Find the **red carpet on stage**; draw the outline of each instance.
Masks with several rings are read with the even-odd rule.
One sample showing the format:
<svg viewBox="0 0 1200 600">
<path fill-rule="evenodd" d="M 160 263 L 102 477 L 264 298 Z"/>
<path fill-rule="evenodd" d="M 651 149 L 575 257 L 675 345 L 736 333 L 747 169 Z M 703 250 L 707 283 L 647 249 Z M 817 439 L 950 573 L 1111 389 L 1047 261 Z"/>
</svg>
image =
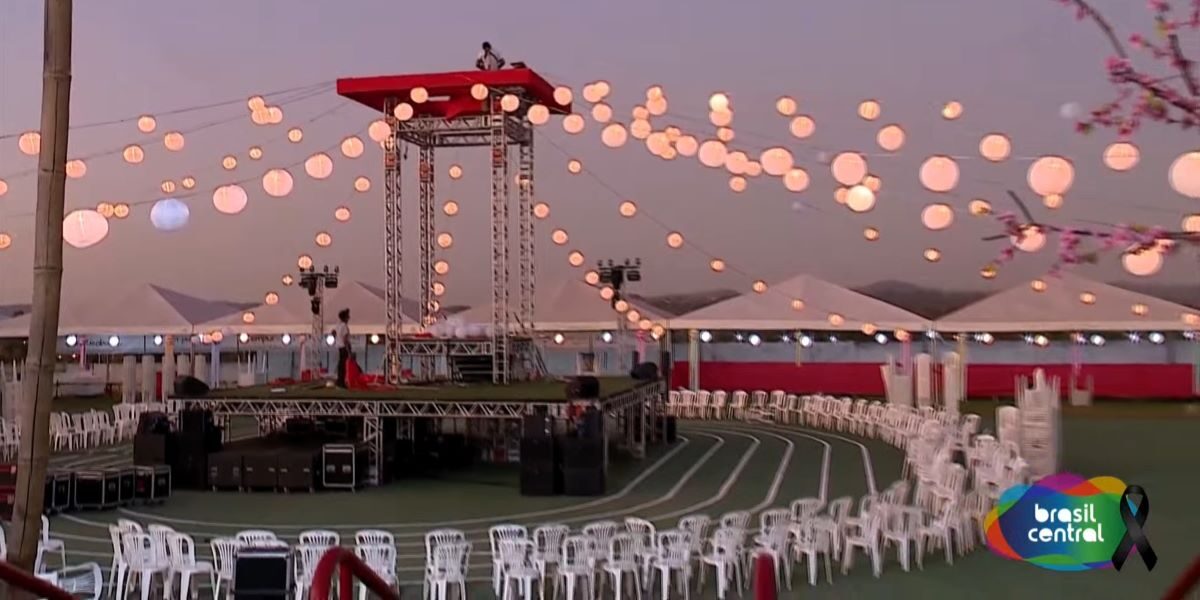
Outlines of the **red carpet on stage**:
<svg viewBox="0 0 1200 600">
<path fill-rule="evenodd" d="M 807 363 L 800 365 L 782 362 L 705 362 L 700 364 L 700 388 L 712 390 L 783 390 L 793 393 L 822 393 L 869 396 L 884 396 L 884 389 L 879 363 Z M 1114 398 L 1184 399 L 1193 397 L 1193 366 L 1188 364 L 1087 364 L 1080 369 L 1084 380 L 1091 376 L 1097 397 Z M 979 364 L 968 366 L 967 384 L 969 397 L 1013 396 L 1015 377 L 1022 375 L 1030 376 L 1036 368 L 1042 368 L 1048 376 L 1061 377 L 1065 391 L 1071 368 L 1069 364 L 1041 365 Z M 688 363 L 676 362 L 672 370 L 672 387 L 686 387 L 688 383 Z"/>
</svg>

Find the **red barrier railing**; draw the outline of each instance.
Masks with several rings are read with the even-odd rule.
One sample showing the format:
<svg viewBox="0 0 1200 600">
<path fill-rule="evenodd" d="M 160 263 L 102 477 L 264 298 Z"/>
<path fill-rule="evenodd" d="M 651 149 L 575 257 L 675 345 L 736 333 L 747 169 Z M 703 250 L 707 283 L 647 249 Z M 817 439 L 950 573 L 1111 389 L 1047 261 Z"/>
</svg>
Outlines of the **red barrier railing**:
<svg viewBox="0 0 1200 600">
<path fill-rule="evenodd" d="M 1190 591 L 1200 583 L 1200 555 L 1198 555 L 1176 581 L 1163 597 L 1164 600 L 1183 600 Z"/>
<path fill-rule="evenodd" d="M 37 597 L 44 598 L 48 600 L 75 600 L 74 596 L 52 584 L 14 566 L 8 562 L 0 561 L 0 579 L 10 585 L 30 593 Z"/>
<path fill-rule="evenodd" d="M 336 568 L 338 575 L 339 599 L 353 598 L 353 582 L 356 578 L 378 597 L 387 600 L 400 600 L 400 594 L 391 588 L 385 581 L 351 551 L 344 548 L 336 547 L 328 550 L 322 557 L 316 566 L 310 596 L 311 600 L 330 600 L 331 580 Z"/>
</svg>

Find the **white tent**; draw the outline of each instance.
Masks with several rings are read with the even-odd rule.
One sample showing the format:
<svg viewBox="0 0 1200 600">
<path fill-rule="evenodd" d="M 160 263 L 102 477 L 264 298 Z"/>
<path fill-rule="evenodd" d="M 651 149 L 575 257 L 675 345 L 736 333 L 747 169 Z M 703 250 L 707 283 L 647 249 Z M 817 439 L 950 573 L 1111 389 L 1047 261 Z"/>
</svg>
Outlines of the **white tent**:
<svg viewBox="0 0 1200 600">
<path fill-rule="evenodd" d="M 1043 332 L 1179 330 L 1195 329 L 1183 322 L 1183 315 L 1199 312 L 1185 306 L 1071 274 L 1065 274 L 1060 277 L 1045 278 L 1045 291 L 1035 291 L 1030 283 L 1022 283 L 983 299 L 939 319 L 936 324 L 938 330 L 949 332 Z M 1083 299 L 1093 300 L 1090 304 Z"/>
<path fill-rule="evenodd" d="M 299 334 L 308 333 L 311 327 L 311 313 L 307 295 L 287 293 L 280 295 L 279 301 L 275 305 L 261 304 L 196 325 L 196 330 L 203 333 L 219 330 L 227 335 L 245 333 L 251 335 L 264 335 Z M 244 316 L 247 312 L 254 315 L 253 322 L 247 323 Z"/>
<path fill-rule="evenodd" d="M 68 295 L 64 293 L 60 307 L 59 326 L 60 335 L 76 332 L 83 332 L 88 322 L 84 316 L 90 307 L 86 302 L 80 300 L 80 295 Z M 0 320 L 0 338 L 26 338 L 29 334 L 31 319 L 31 313 L 27 312 L 16 317 Z"/>
<path fill-rule="evenodd" d="M 350 327 L 351 333 L 355 335 L 376 333 L 381 334 L 386 332 L 386 306 L 384 290 L 356 281 L 341 283 L 337 288 L 327 291 L 325 297 L 325 317 L 326 329 L 330 329 L 336 321 L 338 312 L 347 308 L 351 311 Z M 414 317 L 418 308 L 416 303 L 406 299 L 401 300 L 401 320 L 406 329 L 416 324 Z"/>
<path fill-rule="evenodd" d="M 60 308 L 59 335 L 76 334 L 104 334 L 149 335 L 159 334 L 190 335 L 198 324 L 239 310 L 239 305 L 226 302 L 201 299 L 150 284 L 141 284 L 118 296 L 106 300 L 90 301 L 96 294 L 79 293 L 81 290 L 64 290 Z M 27 337 L 31 315 L 27 314 L 0 323 L 0 337 Z"/>
<path fill-rule="evenodd" d="M 617 318 L 623 318 L 614 309 L 609 301 L 602 298 L 598 289 L 582 281 L 568 280 L 556 284 L 544 285 L 537 290 L 534 300 L 534 318 L 536 331 L 601 331 L 617 328 Z M 449 317 L 448 321 L 474 325 L 490 325 L 492 320 L 491 303 L 486 303 Z M 630 301 L 631 307 L 639 312 L 642 318 L 649 319 L 659 324 L 667 325 L 666 316 L 650 307 Z M 509 304 L 510 313 L 515 313 L 519 307 L 519 298 L 512 295 Z M 637 328 L 637 323 L 631 323 L 631 328 Z"/>
<path fill-rule="evenodd" d="M 800 275 L 771 286 L 762 294 L 751 292 L 693 311 L 671 321 L 672 329 L 705 329 L 724 330 L 741 329 L 764 330 L 858 330 L 867 322 L 883 330 L 902 329 L 913 331 L 927 329 L 930 323 L 927 319 L 903 309 L 854 291 L 809 275 Z M 845 322 L 835 327 L 828 321 L 831 313 L 841 314 Z M 804 303 L 798 311 L 794 305 L 797 300 Z"/>
</svg>

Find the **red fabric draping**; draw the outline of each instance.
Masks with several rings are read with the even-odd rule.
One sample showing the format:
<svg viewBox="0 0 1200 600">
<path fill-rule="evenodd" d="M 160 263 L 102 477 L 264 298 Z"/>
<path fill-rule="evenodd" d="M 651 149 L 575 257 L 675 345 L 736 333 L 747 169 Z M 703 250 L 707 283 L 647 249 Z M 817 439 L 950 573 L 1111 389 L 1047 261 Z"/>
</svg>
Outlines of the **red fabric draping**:
<svg viewBox="0 0 1200 600">
<path fill-rule="evenodd" d="M 754 584 L 754 596 L 755 600 L 777 600 L 776 580 L 773 561 L 770 555 L 764 552 L 760 552 L 756 557 L 755 564 L 755 569 L 753 578 Z"/>
<path fill-rule="evenodd" d="M 700 387 L 704 389 L 780 389 L 795 393 L 823 393 L 874 396 L 883 396 L 884 390 L 879 363 L 807 363 L 800 365 L 782 362 L 705 362 L 700 364 Z M 1088 377 L 1093 379 L 1095 396 L 1113 398 L 1159 398 L 1182 399 L 1193 397 L 1193 366 L 1188 364 L 1084 364 L 1081 368 L 1082 378 L 1080 385 L 1085 385 Z M 1048 375 L 1062 378 L 1065 393 L 1072 366 L 1068 364 L 1038 365 L 992 364 L 972 364 L 968 366 L 967 391 L 970 397 L 1012 396 L 1016 376 L 1031 376 L 1035 369 L 1042 368 Z M 688 363 L 680 361 L 672 368 L 672 387 L 688 386 Z"/>
</svg>

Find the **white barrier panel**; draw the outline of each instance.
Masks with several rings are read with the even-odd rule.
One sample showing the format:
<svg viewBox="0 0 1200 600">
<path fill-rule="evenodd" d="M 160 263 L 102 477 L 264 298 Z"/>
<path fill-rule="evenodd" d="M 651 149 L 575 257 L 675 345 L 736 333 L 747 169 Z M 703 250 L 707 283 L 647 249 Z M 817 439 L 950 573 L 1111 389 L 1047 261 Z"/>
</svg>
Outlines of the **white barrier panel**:
<svg viewBox="0 0 1200 600">
<path fill-rule="evenodd" d="M 889 355 L 888 362 L 881 366 L 881 373 L 885 386 L 886 397 L 889 403 L 905 406 L 912 406 L 913 400 L 913 383 L 911 374 L 902 373 L 893 357 Z"/>
<path fill-rule="evenodd" d="M 135 402 L 137 397 L 137 360 L 135 356 L 129 355 L 125 355 L 122 360 L 121 380 L 122 398 L 122 402 L 127 403 Z"/>
<path fill-rule="evenodd" d="M 960 414 L 959 405 L 964 399 L 964 371 L 961 356 L 956 352 L 951 351 L 943 354 L 942 363 L 942 373 L 943 383 L 942 392 L 944 407 L 947 412 L 955 415 Z"/>
<path fill-rule="evenodd" d="M 185 354 L 177 354 L 175 361 L 175 372 L 178 377 L 193 376 L 193 371 L 189 355 Z"/>
<path fill-rule="evenodd" d="M 924 408 L 932 405 L 932 379 L 931 358 L 929 354 L 925 353 L 918 353 L 915 358 L 916 403 L 918 407 Z"/>
<path fill-rule="evenodd" d="M 154 355 L 143 355 L 141 358 L 139 396 L 141 402 L 151 403 L 155 401 L 157 368 Z"/>
<path fill-rule="evenodd" d="M 161 400 L 165 401 L 174 395 L 174 384 L 176 373 L 175 357 L 173 353 L 169 352 L 164 354 L 161 379 Z"/>
<path fill-rule="evenodd" d="M 202 354 L 199 354 L 194 357 L 193 377 L 207 384 L 210 384 L 209 377 L 209 370 L 206 356 Z"/>
</svg>

